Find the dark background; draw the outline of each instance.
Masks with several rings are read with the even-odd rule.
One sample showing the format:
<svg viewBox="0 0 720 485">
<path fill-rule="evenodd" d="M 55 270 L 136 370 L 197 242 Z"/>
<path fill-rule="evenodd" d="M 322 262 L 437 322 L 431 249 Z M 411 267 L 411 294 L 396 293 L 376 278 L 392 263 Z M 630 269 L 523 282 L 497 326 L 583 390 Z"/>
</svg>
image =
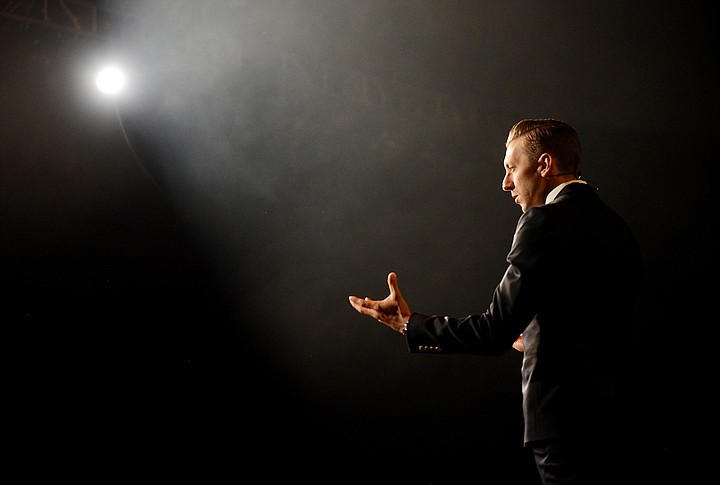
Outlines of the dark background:
<svg viewBox="0 0 720 485">
<path fill-rule="evenodd" d="M 705 396 L 697 388 L 699 362 L 713 317 L 715 243 L 709 231 L 716 200 L 717 107 L 716 19 L 707 2 L 432 1 L 428 0 L 161 1 L 93 3 L 100 7 L 97 33 L 55 28 L 68 19 L 56 8 L 52 23 L 23 21 L 38 12 L 5 6 L 0 19 L 0 162 L 3 324 L 7 359 L 5 392 L 13 455 L 27 473 L 80 478 L 157 477 L 222 474 L 227 480 L 288 478 L 341 483 L 370 476 L 373 483 L 463 483 L 472 476 L 480 483 L 537 483 L 532 462 L 522 447 L 519 352 L 493 357 L 410 355 L 402 337 L 351 310 L 347 295 L 385 297 L 387 272 L 396 270 L 404 294 L 414 311 L 459 315 L 484 311 L 501 274 L 520 210 L 500 187 L 505 137 L 516 120 L 528 117 L 556 117 L 574 125 L 584 143 L 583 174 L 632 226 L 643 248 L 647 274 L 638 316 L 640 393 L 653 478 L 697 467 L 695 434 Z M 93 85 L 97 67 L 109 60 L 129 67 L 129 90 L 114 100 L 100 95 Z M 78 13 L 89 3 L 66 2 Z"/>
</svg>

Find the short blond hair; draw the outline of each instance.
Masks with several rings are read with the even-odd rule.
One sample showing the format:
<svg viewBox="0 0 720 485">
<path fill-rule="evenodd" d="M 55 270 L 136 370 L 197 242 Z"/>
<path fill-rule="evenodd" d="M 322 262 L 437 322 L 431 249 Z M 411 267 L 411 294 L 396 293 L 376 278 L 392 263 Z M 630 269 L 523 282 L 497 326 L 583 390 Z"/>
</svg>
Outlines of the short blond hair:
<svg viewBox="0 0 720 485">
<path fill-rule="evenodd" d="M 537 160 L 542 153 L 550 153 L 557 161 L 559 171 L 572 173 L 578 177 L 581 154 L 581 147 L 579 137 L 574 128 L 568 124 L 561 121 L 549 118 L 542 119 L 524 119 L 518 122 L 511 128 L 505 145 L 506 147 L 515 139 L 523 137 L 522 144 L 523 149 L 531 160 Z"/>
</svg>

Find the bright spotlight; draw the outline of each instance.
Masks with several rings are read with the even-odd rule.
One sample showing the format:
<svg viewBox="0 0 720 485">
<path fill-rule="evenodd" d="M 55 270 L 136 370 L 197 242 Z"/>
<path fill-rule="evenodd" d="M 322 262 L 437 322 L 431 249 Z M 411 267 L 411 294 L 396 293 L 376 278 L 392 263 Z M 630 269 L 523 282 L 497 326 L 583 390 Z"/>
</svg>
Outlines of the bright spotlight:
<svg viewBox="0 0 720 485">
<path fill-rule="evenodd" d="M 121 70 L 113 66 L 109 66 L 100 70 L 96 78 L 96 84 L 98 89 L 102 92 L 108 94 L 117 94 L 125 87 L 125 75 Z"/>
</svg>

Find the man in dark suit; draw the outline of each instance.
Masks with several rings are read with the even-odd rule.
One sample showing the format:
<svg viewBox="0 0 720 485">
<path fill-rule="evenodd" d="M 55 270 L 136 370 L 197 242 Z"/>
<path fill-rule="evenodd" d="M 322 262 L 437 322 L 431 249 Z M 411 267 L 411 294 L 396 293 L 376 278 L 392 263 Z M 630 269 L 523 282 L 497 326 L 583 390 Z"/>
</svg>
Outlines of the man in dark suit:
<svg viewBox="0 0 720 485">
<path fill-rule="evenodd" d="M 543 484 L 627 483 L 633 441 L 627 433 L 632 428 L 633 408 L 628 391 L 632 372 L 629 365 L 632 318 L 642 274 L 641 254 L 633 234 L 621 217 L 601 201 L 594 188 L 579 177 L 581 149 L 577 132 L 568 124 L 552 119 L 526 119 L 514 124 L 507 139 L 502 186 L 522 209 L 507 260 L 508 265 L 486 311 L 460 318 L 413 313 L 399 290 L 396 273 L 388 274 L 389 297 L 379 300 L 349 296 L 350 303 L 356 310 L 405 335 L 411 353 L 499 355 L 513 348 L 523 352 L 522 389 L 525 426 L 524 443 L 532 450 Z"/>
</svg>

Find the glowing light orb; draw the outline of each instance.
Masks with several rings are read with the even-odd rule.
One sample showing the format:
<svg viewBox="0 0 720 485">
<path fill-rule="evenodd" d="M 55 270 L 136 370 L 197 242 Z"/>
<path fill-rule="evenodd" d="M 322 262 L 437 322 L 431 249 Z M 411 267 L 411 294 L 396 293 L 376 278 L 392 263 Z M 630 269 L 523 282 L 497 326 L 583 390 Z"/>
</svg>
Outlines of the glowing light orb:
<svg viewBox="0 0 720 485">
<path fill-rule="evenodd" d="M 123 90 L 125 86 L 125 74 L 119 69 L 111 65 L 100 70 L 96 78 L 96 84 L 98 89 L 102 92 L 108 94 L 116 94 Z"/>
</svg>

